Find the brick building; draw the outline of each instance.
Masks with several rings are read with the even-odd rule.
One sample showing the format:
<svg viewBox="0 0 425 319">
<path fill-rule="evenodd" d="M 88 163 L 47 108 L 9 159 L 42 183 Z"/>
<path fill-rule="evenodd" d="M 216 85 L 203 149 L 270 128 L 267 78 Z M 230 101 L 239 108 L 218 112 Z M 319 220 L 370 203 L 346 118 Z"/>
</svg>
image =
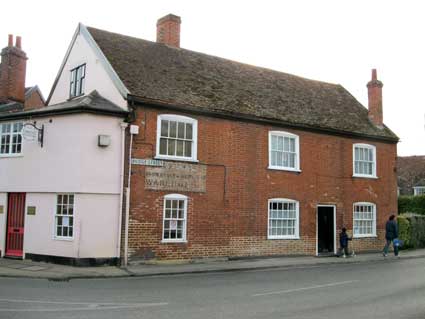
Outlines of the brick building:
<svg viewBox="0 0 425 319">
<path fill-rule="evenodd" d="M 425 156 L 406 156 L 397 158 L 397 167 L 398 185 L 399 195 L 412 195 L 416 196 L 425 194 Z"/>
<path fill-rule="evenodd" d="M 118 121 L 126 135 L 125 144 L 117 144 L 119 131 L 112 133 L 112 148 L 121 145 L 121 153 L 126 159 L 118 172 L 107 168 L 107 162 L 99 160 L 91 166 L 93 171 L 98 172 L 101 165 L 114 181 L 114 187 L 103 192 L 114 197 L 115 205 L 102 208 L 93 200 L 88 211 L 78 211 L 79 194 L 72 195 L 76 204 L 75 225 L 83 218 L 93 216 L 88 225 L 94 226 L 101 210 L 109 208 L 115 221 L 111 231 L 102 231 L 103 235 L 121 239 L 114 246 L 124 260 L 151 259 L 185 259 L 206 257 L 334 254 L 337 248 L 337 233 L 344 226 L 354 235 L 353 246 L 358 251 L 376 250 L 382 246 L 384 225 L 389 214 L 397 210 L 396 152 L 397 136 L 383 124 L 382 103 L 382 85 L 373 69 L 371 81 L 367 85 L 369 96 L 369 111 L 341 86 L 309 79 L 236 62 L 180 48 L 180 17 L 168 15 L 157 21 L 157 41 L 153 42 L 79 25 L 72 40 L 48 99 L 48 107 L 55 109 L 55 105 L 68 105 L 80 100 L 93 104 L 90 109 L 110 104 L 130 125 Z M 116 129 L 118 124 L 107 123 L 106 118 L 97 117 L 99 125 Z M 67 238 L 71 250 L 78 251 L 78 238 Z M 88 245 L 93 241 L 102 246 L 94 231 L 83 244 Z M 102 189 L 102 177 L 98 176 L 88 184 Z M 94 91 L 103 102 L 98 103 L 90 97 Z M 96 248 L 86 252 L 95 257 Z M 79 254 L 69 254 L 73 258 L 78 258 Z"/>
<path fill-rule="evenodd" d="M 167 258 L 171 259 L 228 256 L 326 254 L 335 252 L 337 232 L 345 225 L 354 236 L 353 246 L 357 251 L 375 250 L 381 247 L 385 222 L 389 214 L 396 211 L 396 145 L 398 138 L 383 124 L 382 103 L 382 86 L 374 69 L 368 86 L 369 111 L 341 86 L 307 79 L 199 53 L 180 48 L 180 18 L 170 15 L 158 20 L 156 43 L 90 28 L 89 32 L 129 91 L 127 99 L 132 113 L 132 124 L 139 126 L 139 132 L 132 139 L 128 251 L 130 258 Z"/>
</svg>

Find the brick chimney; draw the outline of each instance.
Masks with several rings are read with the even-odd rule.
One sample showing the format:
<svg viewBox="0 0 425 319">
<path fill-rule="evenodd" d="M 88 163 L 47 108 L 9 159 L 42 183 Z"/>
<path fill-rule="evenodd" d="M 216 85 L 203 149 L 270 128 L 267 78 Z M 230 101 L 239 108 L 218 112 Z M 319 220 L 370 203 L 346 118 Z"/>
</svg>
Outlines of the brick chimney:
<svg viewBox="0 0 425 319">
<path fill-rule="evenodd" d="M 367 83 L 368 93 L 368 115 L 370 120 L 377 126 L 382 127 L 383 125 L 383 118 L 382 95 L 382 91 L 383 83 L 377 79 L 377 73 L 376 69 L 372 69 L 372 77 L 371 81 Z"/>
<path fill-rule="evenodd" d="M 178 16 L 172 14 L 168 14 L 157 21 L 157 42 L 165 44 L 179 48 L 180 46 L 180 30 L 181 18 Z"/>
<path fill-rule="evenodd" d="M 10 100 L 23 103 L 25 100 L 25 87 L 26 65 L 27 55 L 21 48 L 21 37 L 17 35 L 15 45 L 13 47 L 13 35 L 9 35 L 8 40 L 8 46 L 2 49 L 1 53 L 0 76 L 0 102 Z"/>
</svg>

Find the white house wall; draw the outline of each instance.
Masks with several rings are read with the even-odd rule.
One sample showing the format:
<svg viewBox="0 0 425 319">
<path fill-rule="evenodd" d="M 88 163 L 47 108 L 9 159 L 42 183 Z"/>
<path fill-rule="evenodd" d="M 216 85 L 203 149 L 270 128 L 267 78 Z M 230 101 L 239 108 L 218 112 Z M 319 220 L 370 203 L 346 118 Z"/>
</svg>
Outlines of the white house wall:
<svg viewBox="0 0 425 319">
<path fill-rule="evenodd" d="M 74 237 L 71 239 L 56 239 L 54 235 L 55 227 L 56 194 L 38 193 L 29 193 L 26 197 L 26 206 L 36 206 L 36 215 L 25 215 L 24 252 L 28 254 L 49 255 L 76 258 L 107 258 L 118 257 L 117 242 L 118 238 L 119 200 L 119 195 L 75 194 L 74 201 Z"/>
<path fill-rule="evenodd" d="M 118 239 L 122 157 L 122 120 L 116 117 L 90 114 L 76 114 L 47 117 L 35 120 L 37 127 L 44 125 L 44 144 L 42 149 L 37 142 L 23 140 L 22 155 L 15 157 L 0 157 L 0 203 L 4 208 L 4 212 L 0 216 L 0 247 L 3 256 L 5 252 L 7 208 L 7 194 L 15 192 L 26 193 L 24 240 L 24 253 L 75 258 L 110 258 L 119 256 Z M 74 212 L 75 210 L 74 237 L 70 240 L 61 240 L 54 237 L 57 194 L 68 193 L 75 195 Z M 106 147 L 98 147 L 98 136 L 100 135 L 110 135 L 110 145 Z M 36 215 L 27 215 L 27 206 L 36 206 Z"/>
<path fill-rule="evenodd" d="M 84 93 L 88 94 L 94 90 L 96 90 L 105 98 L 111 101 L 126 110 L 127 108 L 127 103 L 116 87 L 106 71 L 98 57 L 83 35 L 78 34 L 69 54 L 68 58 L 65 62 L 64 67 L 52 94 L 48 105 L 56 104 L 68 100 L 70 95 L 70 71 L 76 67 L 85 63 L 86 65 L 86 71 Z"/>
<path fill-rule="evenodd" d="M 5 248 L 5 243 L 6 225 L 7 205 L 7 194 L 5 193 L 1 193 L 0 191 L 0 206 L 3 206 L 3 214 L 0 214 L 0 244 L 1 256 L 5 255 L 4 254 Z"/>
<path fill-rule="evenodd" d="M 75 115 L 57 116 L 49 118 L 37 119 L 37 126 L 44 125 L 45 132 L 43 149 L 35 142 L 23 141 L 23 155 L 18 157 L 0 157 L 0 192 L 68 192 L 112 194 L 118 194 L 120 190 L 121 156 L 121 126 L 122 120 L 114 117 L 86 114 L 77 114 Z M 97 145 L 99 134 L 111 136 L 111 142 L 108 147 L 102 148 Z"/>
</svg>

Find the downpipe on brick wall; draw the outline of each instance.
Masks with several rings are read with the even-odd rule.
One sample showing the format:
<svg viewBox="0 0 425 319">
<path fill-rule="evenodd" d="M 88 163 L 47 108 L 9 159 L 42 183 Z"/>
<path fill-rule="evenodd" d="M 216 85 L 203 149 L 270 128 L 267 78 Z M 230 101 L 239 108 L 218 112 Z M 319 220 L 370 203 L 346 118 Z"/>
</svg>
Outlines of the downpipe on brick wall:
<svg viewBox="0 0 425 319">
<path fill-rule="evenodd" d="M 120 194 L 119 213 L 118 226 L 117 249 L 117 255 L 119 258 L 121 254 L 121 250 L 122 222 L 123 213 L 124 193 L 124 178 L 125 178 L 124 174 L 125 166 L 125 131 L 128 126 L 128 124 L 124 122 L 120 124 L 121 128 L 121 154 L 120 181 Z"/>
<path fill-rule="evenodd" d="M 139 127 L 136 125 L 130 125 L 130 136 L 129 151 L 128 174 L 128 182 L 126 190 L 126 198 L 125 221 L 125 229 L 124 252 L 124 266 L 128 266 L 128 241 L 129 219 L 130 200 L 131 186 L 131 171 L 132 151 L 133 135 L 137 135 L 139 132 Z"/>
</svg>

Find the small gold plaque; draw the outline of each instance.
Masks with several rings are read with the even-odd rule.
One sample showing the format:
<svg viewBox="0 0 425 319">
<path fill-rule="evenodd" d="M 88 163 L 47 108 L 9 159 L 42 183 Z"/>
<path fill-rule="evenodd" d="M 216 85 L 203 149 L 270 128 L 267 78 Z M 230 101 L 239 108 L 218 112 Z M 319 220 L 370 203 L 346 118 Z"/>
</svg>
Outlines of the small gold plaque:
<svg viewBox="0 0 425 319">
<path fill-rule="evenodd" d="M 36 215 L 36 207 L 34 206 L 28 206 L 27 209 L 27 215 Z"/>
<path fill-rule="evenodd" d="M 4 206 L 2 205 L 0 205 L 0 214 L 3 214 L 4 212 Z"/>
</svg>

